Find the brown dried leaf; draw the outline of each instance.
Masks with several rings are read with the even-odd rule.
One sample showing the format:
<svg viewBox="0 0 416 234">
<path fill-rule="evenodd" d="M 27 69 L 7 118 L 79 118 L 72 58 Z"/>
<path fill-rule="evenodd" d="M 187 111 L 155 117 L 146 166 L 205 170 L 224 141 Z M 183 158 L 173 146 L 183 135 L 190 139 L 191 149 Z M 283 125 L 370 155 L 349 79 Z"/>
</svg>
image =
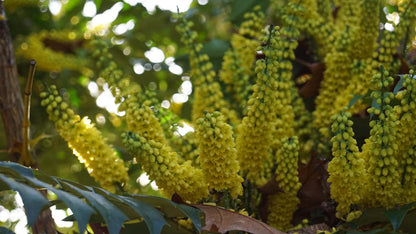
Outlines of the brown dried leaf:
<svg viewBox="0 0 416 234">
<path fill-rule="evenodd" d="M 328 161 L 317 157 L 312 157 L 308 164 L 304 164 L 299 166 L 299 179 L 302 184 L 302 186 L 298 194 L 301 201 L 301 207 L 305 207 L 318 205 L 329 198 L 329 186 L 327 182 L 328 176 L 327 167 Z"/>
<path fill-rule="evenodd" d="M 298 194 L 300 201 L 299 209 L 295 213 L 293 222 L 298 223 L 305 218 L 309 218 L 311 212 L 315 212 L 317 208 L 321 207 L 322 203 L 330 199 L 330 194 L 329 185 L 327 182 L 328 176 L 327 167 L 328 161 L 315 156 L 311 158 L 308 164 L 304 164 L 299 166 L 299 179 L 302 184 L 302 186 L 299 191 Z"/>
<path fill-rule="evenodd" d="M 281 232 L 262 222 L 253 218 L 219 207 L 206 205 L 192 205 L 201 210 L 205 213 L 205 225 L 201 230 L 223 233 L 230 231 L 237 230 L 252 233 L 277 234 L 283 234 L 286 232 Z"/>
<path fill-rule="evenodd" d="M 296 61 L 308 67 L 311 73 L 311 79 L 309 80 L 300 88 L 299 93 L 302 96 L 306 98 L 314 97 L 314 96 L 318 95 L 321 82 L 323 79 L 324 72 L 325 68 L 325 64 L 323 63 L 317 63 L 319 62 L 311 63 L 305 62 L 298 59 Z"/>
<path fill-rule="evenodd" d="M 259 188 L 259 191 L 263 194 L 268 195 L 275 194 L 281 192 L 283 192 L 284 191 L 280 188 L 279 183 L 280 182 L 276 181 L 276 175 L 274 175 L 263 187 Z"/>
</svg>

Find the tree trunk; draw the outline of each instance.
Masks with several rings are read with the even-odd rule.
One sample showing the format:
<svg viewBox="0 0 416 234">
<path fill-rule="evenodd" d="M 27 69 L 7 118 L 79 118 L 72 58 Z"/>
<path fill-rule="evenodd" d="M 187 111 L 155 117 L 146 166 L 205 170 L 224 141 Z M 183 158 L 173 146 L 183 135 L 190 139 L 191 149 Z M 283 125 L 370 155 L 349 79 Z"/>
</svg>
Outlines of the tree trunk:
<svg viewBox="0 0 416 234">
<path fill-rule="evenodd" d="M 11 36 L 7 24 L 3 0 L 0 0 L 0 112 L 4 125 L 8 146 L 10 152 L 11 161 L 18 162 L 21 155 L 18 149 L 22 147 L 23 138 L 22 135 L 22 128 L 24 116 L 24 107 L 18 77 L 17 70 Z M 41 213 L 32 229 L 34 233 L 57 233 L 54 222 L 52 218 L 50 209 L 47 209 Z M 41 192 L 46 198 L 46 191 L 41 191 Z M 35 165 L 29 165 L 33 167 Z"/>
<path fill-rule="evenodd" d="M 9 150 L 12 150 L 22 144 L 22 127 L 24 111 L 20 87 L 18 82 L 18 78 L 13 46 L 8 27 L 6 23 L 4 7 L 2 0 L 0 0 L 0 113 L 3 121 Z M 20 153 L 15 151 L 10 153 L 11 161 L 17 162 L 20 157 Z"/>
</svg>

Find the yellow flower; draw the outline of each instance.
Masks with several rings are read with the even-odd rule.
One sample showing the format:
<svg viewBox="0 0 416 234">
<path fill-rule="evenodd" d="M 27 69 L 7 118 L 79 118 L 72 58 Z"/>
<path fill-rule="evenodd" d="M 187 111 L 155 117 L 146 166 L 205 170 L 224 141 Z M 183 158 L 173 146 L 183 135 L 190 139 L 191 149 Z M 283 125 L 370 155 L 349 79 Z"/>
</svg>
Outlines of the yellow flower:
<svg viewBox="0 0 416 234">
<path fill-rule="evenodd" d="M 200 160 L 200 164 L 207 182 L 210 189 L 214 189 L 218 191 L 225 190 L 229 190 L 231 196 L 235 198 L 239 195 L 242 195 L 242 185 L 243 179 L 238 174 L 240 168 L 237 159 L 235 145 L 232 135 L 232 127 L 226 123 L 223 115 L 219 112 L 215 112 L 213 113 L 206 113 L 205 117 L 197 120 L 197 124 L 196 135 L 199 140 Z"/>
<path fill-rule="evenodd" d="M 84 164 L 90 174 L 96 181 L 100 183 L 102 187 L 110 191 L 115 192 L 114 185 L 118 184 L 121 186 L 125 186 L 128 180 L 127 170 L 122 159 L 118 157 L 114 149 L 108 144 L 99 131 L 91 122 L 87 116 L 81 119 L 79 115 L 75 115 L 73 110 L 69 108 L 67 103 L 63 101 L 55 86 L 51 86 L 49 92 L 41 92 L 41 105 L 45 106 L 50 119 L 55 123 L 56 130 L 65 140 L 78 158 L 80 162 Z"/>
<path fill-rule="evenodd" d="M 336 216 L 342 219 L 345 215 L 349 213 L 351 205 L 356 205 L 361 201 L 363 192 L 366 188 L 366 173 L 364 165 L 364 160 L 360 156 L 356 140 L 353 138 L 354 134 L 352 128 L 353 122 L 350 120 L 351 114 L 348 112 L 341 111 L 338 115 L 334 115 L 331 119 L 333 121 L 332 128 L 333 137 L 331 138 L 332 146 L 332 153 L 333 157 L 328 166 L 328 170 L 329 176 L 328 180 L 331 184 L 330 188 L 331 198 L 338 202 Z"/>
<path fill-rule="evenodd" d="M 41 70 L 58 72 L 64 69 L 66 69 L 83 72 L 88 74 L 92 72 L 87 68 L 86 68 L 88 61 L 77 57 L 69 53 L 65 53 L 61 51 L 55 50 L 51 47 L 46 46 L 47 43 L 51 44 L 55 41 L 59 43 L 77 44 L 77 43 L 81 45 L 84 39 L 78 34 L 72 31 L 57 31 L 54 30 L 50 31 L 42 31 L 38 33 L 31 33 L 22 44 L 17 48 L 16 53 L 28 59 L 35 59 L 37 63 L 37 68 Z M 49 42 L 45 41 L 49 39 Z"/>
<path fill-rule="evenodd" d="M 282 146 L 276 155 L 276 179 L 282 192 L 268 197 L 268 210 L 270 213 L 267 220 L 270 225 L 281 230 L 287 230 L 292 227 L 291 222 L 293 214 L 296 210 L 300 201 L 297 195 L 299 188 L 300 190 L 301 184 L 298 178 L 298 168 L 299 146 L 299 141 L 297 137 L 295 137 L 282 139 Z"/>
<path fill-rule="evenodd" d="M 219 111 L 224 114 L 228 122 L 236 125 L 239 121 L 236 112 L 230 108 L 230 104 L 225 100 L 219 83 L 215 79 L 216 74 L 207 54 L 200 53 L 202 46 L 201 44 L 195 44 L 196 32 L 191 30 L 193 23 L 189 22 L 182 18 L 181 23 L 177 28 L 178 32 L 182 35 L 181 40 L 188 48 L 190 58 L 191 74 L 192 83 L 195 87 L 194 92 L 192 108 L 192 122 L 195 123 L 197 119 L 203 116 L 204 111 L 210 112 Z"/>
<path fill-rule="evenodd" d="M 158 142 L 130 132 L 123 134 L 123 143 L 130 153 L 137 158 L 138 162 L 142 164 L 143 169 L 148 174 L 150 179 L 154 180 L 158 186 L 167 196 L 172 196 L 175 192 L 186 201 L 195 202 L 207 197 L 209 193 L 207 183 L 205 182 L 205 178 L 201 169 L 193 167 L 191 161 L 182 162 L 182 160 L 175 151 L 173 151 L 169 145 Z"/>
</svg>

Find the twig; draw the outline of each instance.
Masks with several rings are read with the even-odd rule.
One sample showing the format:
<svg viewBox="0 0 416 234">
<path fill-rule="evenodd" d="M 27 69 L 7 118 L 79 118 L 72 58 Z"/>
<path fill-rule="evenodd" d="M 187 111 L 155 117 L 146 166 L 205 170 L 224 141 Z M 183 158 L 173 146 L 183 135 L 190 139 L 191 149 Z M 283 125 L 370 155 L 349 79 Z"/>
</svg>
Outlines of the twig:
<svg viewBox="0 0 416 234">
<path fill-rule="evenodd" d="M 36 61 L 31 59 L 30 64 L 28 78 L 25 89 L 24 96 L 24 117 L 22 126 L 23 140 L 21 155 L 19 162 L 20 163 L 26 166 L 32 166 L 34 162 L 34 160 L 30 152 L 30 107 L 32 90 L 34 74 L 35 73 Z"/>
</svg>

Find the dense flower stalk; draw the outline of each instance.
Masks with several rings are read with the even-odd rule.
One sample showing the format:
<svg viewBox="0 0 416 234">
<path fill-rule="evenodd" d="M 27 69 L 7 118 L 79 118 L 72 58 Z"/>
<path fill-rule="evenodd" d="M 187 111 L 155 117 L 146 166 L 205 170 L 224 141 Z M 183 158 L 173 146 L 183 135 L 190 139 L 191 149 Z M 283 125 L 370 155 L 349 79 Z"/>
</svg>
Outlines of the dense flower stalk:
<svg viewBox="0 0 416 234">
<path fill-rule="evenodd" d="M 280 104 L 276 91 L 278 87 L 278 75 L 277 70 L 282 65 L 278 63 L 278 50 L 281 42 L 277 28 L 270 29 L 270 34 L 266 36 L 262 39 L 266 42 L 266 46 L 262 48 L 265 55 L 265 59 L 257 60 L 255 72 L 257 73 L 257 78 L 256 83 L 253 87 L 253 93 L 247 104 L 247 115 L 243 119 L 237 130 L 237 136 L 236 145 L 241 168 L 243 175 L 259 185 L 264 184 L 270 176 L 267 172 L 271 162 L 271 154 L 270 150 L 273 143 L 272 135 L 273 131 L 269 124 L 275 124 L 277 117 L 276 110 Z"/>
<path fill-rule="evenodd" d="M 162 143 L 167 144 L 163 129 L 159 121 L 156 117 L 151 107 L 152 103 L 148 100 L 141 103 L 139 101 L 139 96 L 131 94 L 133 95 L 128 96 L 121 106 L 121 110 L 126 111 L 126 117 L 127 129 L 132 132 L 139 134 L 147 139 Z"/>
<path fill-rule="evenodd" d="M 348 112 L 341 112 L 340 113 L 331 117 L 332 123 L 333 121 L 332 128 L 333 137 L 331 138 L 332 146 L 332 153 L 333 157 L 328 166 L 329 177 L 327 181 L 331 183 L 331 198 L 335 200 L 338 203 L 336 216 L 341 219 L 352 210 L 350 210 L 351 205 L 360 203 L 362 191 L 366 189 L 366 173 L 364 165 L 364 159 L 360 157 L 360 153 L 356 141 L 353 137 L 354 133 L 352 129 L 353 122 L 350 120 L 351 114 Z"/>
<path fill-rule="evenodd" d="M 84 163 L 88 171 L 95 180 L 100 183 L 102 187 L 110 191 L 115 191 L 113 186 L 117 184 L 124 186 L 128 180 L 127 170 L 122 159 L 117 156 L 117 154 L 101 135 L 99 131 L 91 122 L 87 117 L 81 119 L 79 115 L 74 114 L 74 110 L 70 109 L 67 103 L 63 101 L 55 86 L 51 86 L 50 91 L 42 92 L 41 95 L 42 100 L 41 105 L 45 106 L 50 119 L 55 123 L 56 129 L 59 133 L 68 143 L 69 148 L 71 148 L 81 163 Z"/>
<path fill-rule="evenodd" d="M 307 34 L 311 36 L 313 40 L 317 45 L 317 52 L 320 58 L 324 58 L 326 55 L 332 51 L 332 46 L 335 40 L 334 32 L 335 27 L 333 21 L 328 19 L 328 17 L 319 13 L 318 9 L 319 9 L 317 0 L 302 0 L 301 5 L 306 9 L 307 9 L 300 19 L 306 23 L 302 24 L 302 30 L 305 30 Z"/>
<path fill-rule="evenodd" d="M 379 33 L 379 15 L 380 11 L 378 10 L 380 6 L 380 0 L 363 0 L 365 1 L 353 2 L 361 7 L 358 12 L 359 22 L 355 25 L 356 29 L 354 30 L 353 43 L 354 47 L 358 49 L 352 51 L 354 58 L 360 60 L 370 58 L 372 57 L 372 55 L 377 47 L 377 40 Z"/>
<path fill-rule="evenodd" d="M 173 151 L 170 146 L 141 136 L 130 132 L 123 134 L 123 143 L 128 150 L 142 165 L 144 171 L 148 174 L 150 179 L 155 180 L 157 185 L 168 196 L 172 196 L 175 192 L 186 201 L 195 202 L 207 197 L 209 193 L 202 170 L 192 166 L 192 161 L 187 161 L 183 162 L 176 152 Z"/>
<path fill-rule="evenodd" d="M 380 91 L 373 91 L 371 95 L 376 101 L 377 105 L 369 108 L 368 112 L 378 117 L 370 122 L 371 131 L 369 140 L 365 143 L 370 145 L 364 148 L 363 153 L 368 164 L 368 188 L 370 192 L 367 194 L 369 202 L 374 206 L 379 205 L 387 207 L 391 207 L 399 202 L 401 189 L 401 182 L 400 173 L 398 169 L 399 164 L 397 156 L 394 152 L 398 150 L 398 145 L 396 141 L 396 118 L 393 113 L 393 109 L 390 104 L 394 97 L 392 93 L 386 91 L 393 81 L 393 78 L 388 76 L 388 72 L 384 70 L 374 76 Z"/>
<path fill-rule="evenodd" d="M 114 60 L 112 55 L 109 50 L 110 45 L 104 41 L 100 40 L 93 40 L 87 45 L 93 52 L 91 56 L 97 60 L 96 66 L 99 71 L 98 76 L 104 78 L 108 85 L 113 95 L 116 99 L 116 103 L 121 103 L 124 98 L 132 93 L 136 93 L 142 89 L 138 84 L 132 82 L 129 76 L 126 76 L 123 71 L 119 68 Z"/>
<path fill-rule="evenodd" d="M 217 190 L 217 191 L 228 190 L 231 196 L 235 198 L 239 195 L 242 195 L 242 185 L 243 179 L 238 174 L 240 168 L 237 159 L 235 145 L 232 133 L 232 127 L 226 123 L 224 116 L 219 112 L 212 113 L 206 113 L 205 117 L 198 119 L 197 124 L 196 135 L 199 139 L 200 159 L 200 164 L 209 188 Z"/>
<path fill-rule="evenodd" d="M 416 124 L 416 83 L 414 72 L 412 69 L 409 73 L 403 76 L 404 81 L 403 85 L 404 89 L 396 94 L 396 100 L 400 101 L 400 105 L 396 105 L 393 110 L 396 117 L 398 119 L 396 127 L 397 131 L 397 143 L 400 147 L 396 153 L 399 157 L 399 169 L 401 173 L 402 196 L 403 200 L 401 202 L 405 204 L 416 200 L 416 186 L 414 182 L 416 178 L 416 160 L 415 155 L 416 151 L 416 132 L 412 130 L 409 126 L 415 126 Z"/>
<path fill-rule="evenodd" d="M 313 113 L 313 124 L 315 128 L 319 130 L 319 132 L 322 136 L 322 140 L 325 141 L 330 138 L 330 133 L 329 129 L 330 123 L 330 118 L 327 116 L 332 116 L 342 109 L 345 106 L 333 106 L 333 98 L 345 88 L 349 79 L 349 75 L 352 68 L 352 60 L 349 53 L 351 40 L 348 30 L 341 33 L 332 50 L 325 58 L 326 65 L 326 69 L 324 73 L 324 79 L 321 84 L 319 94 L 315 100 L 316 108 Z M 341 99 L 346 97 L 337 97 Z M 347 104 L 350 100 L 346 100 Z"/>
<path fill-rule="evenodd" d="M 287 230 L 292 226 L 290 222 L 292 221 L 293 213 L 296 211 L 300 201 L 297 195 L 299 188 L 300 190 L 301 184 L 298 178 L 299 141 L 297 137 L 290 138 L 282 138 L 282 146 L 276 156 L 276 162 L 277 166 L 276 173 L 276 180 L 283 192 L 268 197 L 268 204 L 269 202 L 268 210 L 270 213 L 267 220 L 269 224 L 281 230 Z"/>
<path fill-rule="evenodd" d="M 207 54 L 201 53 L 202 45 L 195 42 L 197 34 L 191 30 L 193 23 L 189 22 L 182 18 L 181 23 L 176 29 L 182 34 L 181 41 L 186 45 L 189 52 L 191 69 L 191 77 L 195 88 L 194 93 L 192 109 L 192 122 L 195 123 L 198 118 L 202 117 L 205 111 L 211 112 L 218 111 L 225 115 L 228 121 L 234 124 L 238 124 L 238 120 L 236 112 L 230 108 L 230 104 L 225 100 L 219 83 L 216 79 L 216 74 Z"/>
<path fill-rule="evenodd" d="M 37 33 L 30 34 L 27 38 L 17 49 L 16 53 L 28 59 L 35 59 L 37 63 L 37 68 L 41 70 L 57 72 L 67 69 L 81 72 L 88 74 L 92 73 L 86 68 L 87 60 L 79 58 L 72 54 L 54 50 L 50 47 L 46 46 L 45 43 L 52 43 L 56 41 L 60 43 L 77 44 L 82 45 L 84 39 L 80 37 L 80 35 L 72 31 L 42 31 Z"/>
<path fill-rule="evenodd" d="M 200 167 L 199 151 L 198 144 L 198 139 L 195 135 L 195 132 L 190 131 L 192 132 L 189 132 L 183 136 L 176 136 L 172 139 L 173 141 L 172 142 L 173 146 L 181 157 L 186 160 L 190 160 L 192 163 L 192 165 L 198 168 Z"/>
</svg>

